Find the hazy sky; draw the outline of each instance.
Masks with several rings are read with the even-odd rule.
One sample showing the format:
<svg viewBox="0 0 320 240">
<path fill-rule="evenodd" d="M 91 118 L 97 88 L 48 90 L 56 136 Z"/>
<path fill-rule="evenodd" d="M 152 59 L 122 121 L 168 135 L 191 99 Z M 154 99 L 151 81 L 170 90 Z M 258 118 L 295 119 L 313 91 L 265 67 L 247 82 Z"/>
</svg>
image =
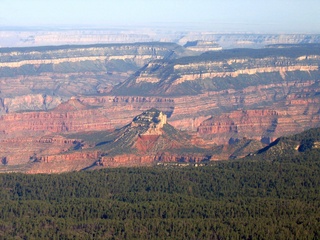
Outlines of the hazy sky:
<svg viewBox="0 0 320 240">
<path fill-rule="evenodd" d="M 204 0 L 0 0 L 0 26 L 83 26 L 110 27 L 122 25 L 127 26 L 152 26 L 156 25 L 169 26 L 196 26 L 213 31 L 232 32 L 277 32 L 286 32 L 290 33 L 295 32 L 320 33 L 320 0 Z"/>
</svg>

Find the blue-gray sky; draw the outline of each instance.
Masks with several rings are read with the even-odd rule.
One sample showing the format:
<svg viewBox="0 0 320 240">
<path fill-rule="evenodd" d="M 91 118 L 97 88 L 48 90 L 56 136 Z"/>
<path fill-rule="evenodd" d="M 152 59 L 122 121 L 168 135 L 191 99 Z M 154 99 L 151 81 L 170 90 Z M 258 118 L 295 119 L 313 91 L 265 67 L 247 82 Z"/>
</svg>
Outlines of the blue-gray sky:
<svg viewBox="0 0 320 240">
<path fill-rule="evenodd" d="M 65 26 L 69 27 L 76 26 L 112 27 L 117 26 L 151 26 L 158 25 L 174 27 L 175 26 L 200 26 L 202 30 L 207 30 L 221 32 L 232 32 L 287 33 L 320 33 L 320 0 L 314 0 L 200 0 L 0 0 L 0 26 Z"/>
</svg>

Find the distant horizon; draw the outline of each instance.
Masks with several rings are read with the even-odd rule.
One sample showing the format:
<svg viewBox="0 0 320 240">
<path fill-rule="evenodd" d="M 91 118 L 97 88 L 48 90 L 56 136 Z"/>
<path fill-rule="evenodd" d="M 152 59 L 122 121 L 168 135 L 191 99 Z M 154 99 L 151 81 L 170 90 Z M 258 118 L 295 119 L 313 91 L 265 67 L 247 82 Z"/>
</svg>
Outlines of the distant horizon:
<svg viewBox="0 0 320 240">
<path fill-rule="evenodd" d="M 70 29 L 74 28 L 89 29 L 100 29 L 121 28 L 130 29 L 153 28 L 164 28 L 177 31 L 182 30 L 206 31 L 220 33 L 294 34 L 320 34 L 320 16 L 319 12 L 320 6 L 320 1 L 314 0 L 270 0 L 266 1 L 254 0 L 227 0 L 223 1 L 207 0 L 194 1 L 190 0 L 120 0 L 116 1 L 96 0 L 87 1 L 83 0 L 61 0 L 51 1 L 31 0 L 27 1 L 17 0 L 0 0 L 2 4 L 0 11 L 0 30 L 15 28 L 26 29 L 53 28 Z"/>
<path fill-rule="evenodd" d="M 53 31 L 116 31 L 137 31 L 141 32 L 150 30 L 157 31 L 163 31 L 184 32 L 199 32 L 214 34 L 246 34 L 269 35 L 293 35 L 297 34 L 312 35 L 320 35 L 320 31 L 259 31 L 221 30 L 217 30 L 209 29 L 204 26 L 194 24 L 194 26 L 184 26 L 183 24 L 179 25 L 170 24 L 167 26 L 159 24 L 151 26 L 149 25 L 138 25 L 134 26 L 120 25 L 107 26 L 91 25 L 47 25 L 49 26 L 39 25 L 30 26 L 16 25 L 10 26 L 0 25 L 0 32 L 3 31 Z"/>
</svg>

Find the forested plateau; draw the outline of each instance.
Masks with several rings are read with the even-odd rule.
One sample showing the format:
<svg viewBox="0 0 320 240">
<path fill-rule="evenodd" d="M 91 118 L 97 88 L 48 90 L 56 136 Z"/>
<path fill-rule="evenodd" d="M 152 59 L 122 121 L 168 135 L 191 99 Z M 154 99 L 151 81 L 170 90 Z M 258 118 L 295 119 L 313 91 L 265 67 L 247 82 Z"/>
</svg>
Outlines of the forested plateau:
<svg viewBox="0 0 320 240">
<path fill-rule="evenodd" d="M 319 216 L 320 202 L 320 153 L 318 147 L 309 147 L 296 154 L 278 154 L 274 160 L 271 156 L 267 161 L 260 153 L 247 159 L 211 162 L 205 165 L 184 164 L 163 165 L 155 167 L 121 168 L 111 168 L 94 171 L 86 171 L 57 174 L 48 174 L 27 175 L 19 173 L 0 174 L 0 233 L 1 239 L 320 239 L 320 220 Z M 317 142 L 311 132 L 307 132 L 309 141 Z M 290 138 L 288 142 L 305 141 L 297 138 Z M 269 150 L 275 147 L 270 145 Z"/>
</svg>

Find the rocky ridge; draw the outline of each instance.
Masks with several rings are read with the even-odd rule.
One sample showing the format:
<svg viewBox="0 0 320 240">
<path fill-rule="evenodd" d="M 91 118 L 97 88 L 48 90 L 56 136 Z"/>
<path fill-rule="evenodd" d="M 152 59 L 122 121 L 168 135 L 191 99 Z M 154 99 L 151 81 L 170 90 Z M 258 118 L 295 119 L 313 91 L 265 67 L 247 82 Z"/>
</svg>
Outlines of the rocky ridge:
<svg viewBox="0 0 320 240">
<path fill-rule="evenodd" d="M 297 79 L 310 80 L 316 80 L 319 72 L 320 51 L 319 45 L 307 45 L 295 46 L 295 45 L 290 48 L 269 48 L 254 50 L 256 49 L 239 49 L 205 53 L 199 56 L 182 58 L 170 61 L 153 61 L 140 70 L 136 75 L 116 87 L 111 91 L 115 94 L 135 94 L 139 93 L 139 89 L 144 89 L 144 94 L 173 96 L 178 95 L 195 95 L 210 91 L 219 91 L 229 89 L 242 89 L 249 86 L 254 86 L 264 84 L 296 81 Z"/>
<path fill-rule="evenodd" d="M 168 58 L 171 59 L 187 54 L 191 54 L 191 52 L 176 44 L 172 43 L 137 43 L 135 44 L 105 44 L 70 46 L 54 46 L 26 48 L 0 48 L 0 114 L 17 111 L 26 110 L 43 110 L 52 109 L 72 96 L 89 95 L 96 95 L 100 93 L 108 92 L 114 85 L 126 79 L 137 70 L 152 60 Z"/>
<path fill-rule="evenodd" d="M 229 142 L 230 138 L 240 139 L 247 137 L 268 143 L 281 135 L 289 134 L 305 130 L 310 127 L 317 127 L 319 123 L 319 62 L 320 58 L 319 45 L 292 45 L 290 46 L 275 46 L 260 50 L 246 49 L 238 49 L 219 52 L 206 53 L 200 56 L 184 58 L 163 62 L 157 61 L 149 63 L 145 68 L 141 69 L 138 75 L 115 87 L 113 93 L 124 94 L 133 93 L 137 94 L 138 89 L 144 89 L 144 94 L 157 95 L 166 95 L 174 100 L 174 110 L 169 120 L 174 126 L 180 129 L 197 130 L 199 135 L 218 144 Z M 211 115 L 213 118 L 203 121 Z M 251 131 L 252 127 L 258 131 Z M 188 95 L 183 97 L 177 95 Z"/>
<path fill-rule="evenodd" d="M 290 159 L 291 161 L 296 158 L 299 161 L 303 161 L 306 156 L 312 156 L 312 154 L 319 155 L 320 143 L 320 128 L 312 128 L 305 131 L 299 133 L 278 138 L 267 146 L 251 154 L 247 157 L 253 158 L 257 157 L 264 160 L 273 161 L 277 160 L 280 156 L 285 159 Z M 304 153 L 308 153 L 303 158 L 299 157 Z"/>
<path fill-rule="evenodd" d="M 151 108 L 156 107 L 171 116 L 173 109 L 173 100 L 169 98 L 153 97 L 127 97 L 105 96 L 99 97 L 85 97 L 79 98 L 73 97 L 53 109 L 45 111 L 35 111 L 8 113 L 0 117 L 0 138 L 8 138 L 27 133 L 30 135 L 42 134 L 46 132 L 51 133 L 70 133 L 90 131 L 104 131 L 113 130 L 129 123 L 133 117 Z"/>
<path fill-rule="evenodd" d="M 81 131 L 86 130 L 101 130 L 112 129 L 109 118 L 102 112 L 95 109 L 91 109 L 80 102 L 76 99 L 72 99 L 67 102 L 63 103 L 53 110 L 49 111 L 28 112 L 20 113 L 12 113 L 1 116 L 0 130 L 2 137 L 9 137 L 21 133 L 27 133 L 34 134 L 44 132 L 56 133 Z"/>
<path fill-rule="evenodd" d="M 183 46 L 186 48 L 193 51 L 202 52 L 213 51 L 217 51 L 222 50 L 222 47 L 217 44 L 216 42 L 212 41 L 191 41 L 193 42 L 188 42 Z"/>
<path fill-rule="evenodd" d="M 202 41 L 208 41 L 215 42 L 224 48 L 260 48 L 270 44 L 289 44 L 312 43 L 320 43 L 320 38 L 318 34 L 236 34 L 230 33 L 220 34 L 215 32 L 205 31 L 199 31 L 198 27 L 194 30 L 186 29 L 177 31 L 160 28 L 145 29 L 80 29 L 65 29 L 61 30 L 57 29 L 34 29 L 4 30 L 0 31 L 0 46 L 5 47 L 17 47 L 59 45 L 75 45 L 84 44 L 107 43 L 123 43 L 146 42 L 156 41 L 167 42 L 174 42 L 184 46 L 187 42 Z"/>
<path fill-rule="evenodd" d="M 206 154 L 205 159 L 225 159 L 231 157 L 243 156 L 248 153 L 245 146 L 249 146 L 252 152 L 254 147 L 259 148 L 258 143 L 266 144 L 283 135 L 292 134 L 313 127 L 319 127 L 320 101 L 319 63 L 320 57 L 318 45 L 295 45 L 291 46 L 276 46 L 261 50 L 239 49 L 206 53 L 200 56 L 175 59 L 171 50 L 166 59 L 150 61 L 126 81 L 111 90 L 104 88 L 97 94 L 70 97 L 70 91 L 62 85 L 58 90 L 65 95 L 44 94 L 39 86 L 52 90 L 52 80 L 40 74 L 27 76 L 38 84 L 32 86 L 32 94 L 15 96 L 10 86 L 1 85 L 4 97 L 0 99 L 1 118 L 0 125 L 0 155 L 7 166 L 18 164 L 29 164 L 31 159 L 38 159 L 43 164 L 55 166 L 57 172 L 69 169 L 79 170 L 86 167 L 100 159 L 103 166 L 111 166 L 149 164 L 155 161 L 201 161 L 204 157 L 200 150 L 185 151 L 177 142 L 172 142 L 171 147 L 181 150 L 159 152 L 151 149 L 160 149 L 166 142 L 163 129 L 168 130 L 168 125 L 150 127 L 146 132 L 137 133 L 131 130 L 121 136 L 122 126 L 130 124 L 132 118 L 151 108 L 157 108 L 167 115 L 167 122 L 176 129 L 194 132 L 189 140 L 190 145 L 201 146 L 202 151 L 213 146 L 210 154 Z M 76 79 L 70 79 L 70 74 L 56 73 L 69 86 L 73 84 L 82 91 L 97 92 L 97 88 L 91 88 L 91 81 L 98 81 L 94 72 L 84 72 L 83 81 Z M 1 80 L 16 85 L 15 90 L 24 92 L 20 85 L 27 81 L 22 78 L 6 77 Z M 119 128 L 117 137 L 110 139 L 104 135 L 98 142 L 87 139 L 103 132 L 108 136 L 109 132 Z M 106 146 L 115 149 L 109 142 L 119 138 L 123 147 L 121 151 L 105 150 Z M 56 140 L 67 136 L 75 141 L 62 140 L 49 142 L 39 140 L 46 136 L 53 136 Z M 82 54 L 78 47 L 71 47 L 72 54 Z M 73 168 L 62 167 L 65 158 Z M 130 136 L 137 136 L 136 141 L 123 141 Z M 63 51 L 58 46 L 61 56 L 56 56 L 58 60 L 63 58 Z M 29 90 L 29 83 L 24 86 Z M 19 152 L 20 147 L 25 150 Z"/>
<path fill-rule="evenodd" d="M 167 123 L 167 116 L 162 112 L 155 109 L 150 109 L 137 116 L 127 125 L 111 133 L 103 132 L 88 132 L 82 140 L 61 141 L 66 144 L 71 143 L 74 145 L 69 150 L 55 154 L 47 154 L 37 155 L 37 160 L 27 171 L 30 173 L 69 171 L 76 169 L 90 167 L 96 168 L 103 167 L 133 166 L 150 165 L 160 162 L 176 161 L 191 162 L 199 162 L 205 160 L 209 160 L 210 156 L 208 155 L 209 149 L 203 146 L 195 145 L 195 141 L 192 141 L 192 137 L 176 130 Z M 43 141 L 51 144 L 55 142 L 51 138 L 47 138 Z M 81 135 L 73 134 L 75 135 L 66 135 L 67 139 L 71 136 L 77 136 L 81 139 Z M 93 139 L 90 145 L 87 139 Z M 54 165 L 56 169 L 49 169 Z"/>
</svg>

